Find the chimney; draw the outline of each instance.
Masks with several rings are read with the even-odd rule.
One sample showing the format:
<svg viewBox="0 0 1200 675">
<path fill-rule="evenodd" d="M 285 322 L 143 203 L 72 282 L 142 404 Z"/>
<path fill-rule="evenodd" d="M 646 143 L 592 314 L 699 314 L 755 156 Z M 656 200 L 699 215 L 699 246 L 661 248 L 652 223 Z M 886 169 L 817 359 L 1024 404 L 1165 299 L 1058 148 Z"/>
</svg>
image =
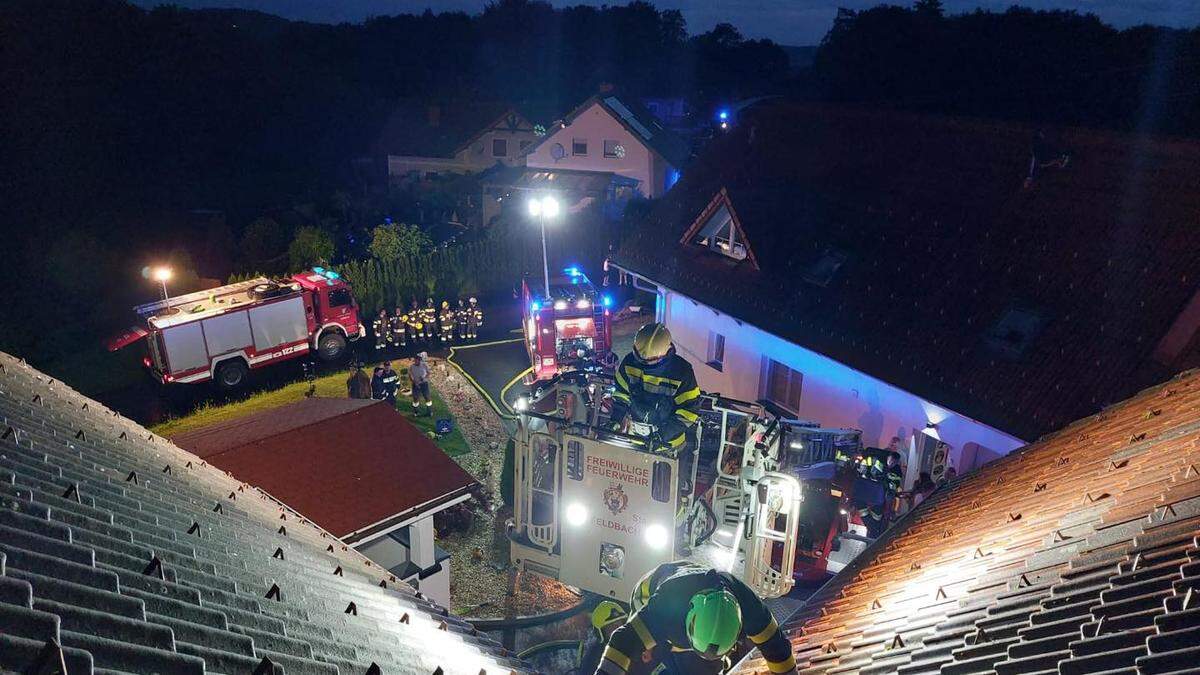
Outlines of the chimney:
<svg viewBox="0 0 1200 675">
<path fill-rule="evenodd" d="M 427 108 L 427 122 L 430 127 L 438 127 L 440 123 L 440 106 L 436 105 L 429 105 Z"/>
</svg>

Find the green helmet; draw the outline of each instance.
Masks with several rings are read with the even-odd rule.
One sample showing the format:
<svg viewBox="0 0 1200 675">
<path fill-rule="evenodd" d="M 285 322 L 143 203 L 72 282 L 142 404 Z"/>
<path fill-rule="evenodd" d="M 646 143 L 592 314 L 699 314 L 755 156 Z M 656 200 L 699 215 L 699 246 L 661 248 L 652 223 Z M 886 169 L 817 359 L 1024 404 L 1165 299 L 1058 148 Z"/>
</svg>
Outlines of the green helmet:
<svg viewBox="0 0 1200 675">
<path fill-rule="evenodd" d="M 690 601 L 690 607 L 686 619 L 686 631 L 693 649 L 706 660 L 716 660 L 722 658 L 735 646 L 741 633 L 742 625 L 740 606 L 732 593 L 724 589 L 710 589 L 694 594 Z"/>
</svg>

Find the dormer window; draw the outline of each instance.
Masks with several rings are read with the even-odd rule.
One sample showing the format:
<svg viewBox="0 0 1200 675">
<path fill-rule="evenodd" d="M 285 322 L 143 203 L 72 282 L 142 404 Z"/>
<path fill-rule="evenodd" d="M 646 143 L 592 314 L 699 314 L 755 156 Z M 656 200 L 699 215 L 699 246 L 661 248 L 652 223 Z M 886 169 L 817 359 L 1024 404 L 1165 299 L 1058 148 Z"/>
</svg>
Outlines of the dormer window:
<svg viewBox="0 0 1200 675">
<path fill-rule="evenodd" d="M 703 247 L 713 252 L 737 261 L 749 259 L 751 264 L 757 269 L 757 263 L 726 193 L 723 189 L 712 201 L 693 225 L 683 239 L 683 243 Z"/>
</svg>

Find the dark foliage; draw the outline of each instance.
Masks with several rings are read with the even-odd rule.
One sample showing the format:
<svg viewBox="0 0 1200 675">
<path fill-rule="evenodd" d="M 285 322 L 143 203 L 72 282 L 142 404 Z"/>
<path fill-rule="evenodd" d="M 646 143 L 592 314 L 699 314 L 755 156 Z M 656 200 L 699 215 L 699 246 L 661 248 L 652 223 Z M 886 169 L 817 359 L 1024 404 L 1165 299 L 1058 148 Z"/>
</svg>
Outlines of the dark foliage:
<svg viewBox="0 0 1200 675">
<path fill-rule="evenodd" d="M 1200 29 L 1181 30 L 1142 26 L 1119 31 L 1092 16 L 1063 11 L 1037 11 L 1016 7 L 1002 13 L 982 12 L 946 16 L 937 0 L 921 0 L 912 9 L 885 5 L 864 11 L 840 10 L 833 27 L 821 43 L 810 80 L 810 95 L 834 100 L 952 114 L 1185 135 L 1200 135 Z"/>
</svg>

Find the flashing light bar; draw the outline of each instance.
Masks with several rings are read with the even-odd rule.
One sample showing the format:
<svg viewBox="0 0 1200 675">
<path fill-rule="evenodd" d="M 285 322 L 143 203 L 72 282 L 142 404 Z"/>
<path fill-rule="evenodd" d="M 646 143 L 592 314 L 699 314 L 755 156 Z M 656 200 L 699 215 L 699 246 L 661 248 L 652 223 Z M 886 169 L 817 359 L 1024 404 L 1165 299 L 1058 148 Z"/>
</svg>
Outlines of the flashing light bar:
<svg viewBox="0 0 1200 675">
<path fill-rule="evenodd" d="M 340 274 L 332 270 L 328 270 L 322 267 L 313 267 L 313 272 L 320 276 L 330 280 L 335 280 L 340 278 Z"/>
<path fill-rule="evenodd" d="M 564 273 L 571 277 L 580 276 L 581 272 L 578 267 L 572 266 L 564 269 Z"/>
<path fill-rule="evenodd" d="M 539 312 L 541 309 L 541 303 L 537 301 L 531 302 L 530 308 L 532 312 Z"/>
<path fill-rule="evenodd" d="M 602 297 L 602 305 L 607 308 L 612 306 L 612 297 L 605 293 Z"/>
</svg>

